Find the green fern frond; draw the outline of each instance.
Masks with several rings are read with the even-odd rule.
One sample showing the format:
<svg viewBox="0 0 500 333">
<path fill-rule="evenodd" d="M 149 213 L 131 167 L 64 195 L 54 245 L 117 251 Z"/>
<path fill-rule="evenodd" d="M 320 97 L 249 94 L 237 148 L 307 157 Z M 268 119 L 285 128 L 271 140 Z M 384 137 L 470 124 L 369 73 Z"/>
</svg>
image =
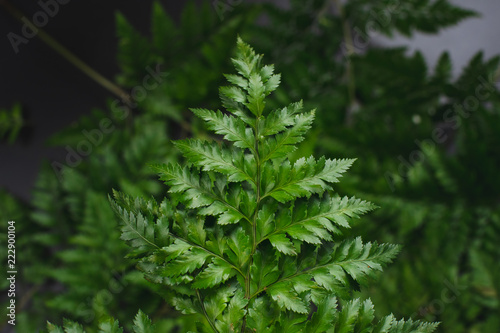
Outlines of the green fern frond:
<svg viewBox="0 0 500 333">
<path fill-rule="evenodd" d="M 201 332 L 238 327 L 245 331 L 277 332 L 302 331 L 307 327 L 318 332 L 326 332 L 332 324 L 340 331 L 349 331 L 355 327 L 369 333 L 373 328 L 373 310 L 370 302 L 349 301 L 350 293 L 392 260 L 399 250 L 398 246 L 363 242 L 358 238 L 351 240 L 343 238 L 341 228 L 350 228 L 349 220 L 374 209 L 371 203 L 354 198 L 332 196 L 333 186 L 353 163 L 354 159 L 300 158 L 291 164 L 287 156 L 303 138 L 314 118 L 314 112 L 302 112 L 302 101 L 273 111 L 267 107 L 265 98 L 279 86 L 280 76 L 274 73 L 274 66 L 263 66 L 262 59 L 249 45 L 238 39 L 236 56 L 232 61 L 238 74 L 225 76 L 232 85 L 220 88 L 221 99 L 229 114 L 194 108 L 194 113 L 207 122 L 210 129 L 223 136 L 230 144 L 189 139 L 175 142 L 189 164 L 185 167 L 175 164 L 153 165 L 169 188 L 170 198 L 165 198 L 161 206 L 153 201 L 133 200 L 117 193 L 113 205 L 124 225 L 122 237 L 141 253 L 140 267 L 148 280 L 172 289 L 176 296 L 172 298 L 175 307 L 184 313 L 195 313 L 205 320 L 197 325 Z M 273 319 L 264 318 L 258 323 L 255 315 L 263 306 L 275 314 Z M 338 303 L 345 304 L 340 308 L 324 308 Z"/>
</svg>

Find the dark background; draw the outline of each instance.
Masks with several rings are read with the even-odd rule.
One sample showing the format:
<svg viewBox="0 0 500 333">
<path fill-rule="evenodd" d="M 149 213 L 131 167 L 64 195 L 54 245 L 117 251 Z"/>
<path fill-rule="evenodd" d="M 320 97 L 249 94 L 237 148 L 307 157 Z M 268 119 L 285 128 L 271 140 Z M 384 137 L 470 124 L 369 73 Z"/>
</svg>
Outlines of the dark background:
<svg viewBox="0 0 500 333">
<path fill-rule="evenodd" d="M 63 160 L 64 150 L 47 147 L 44 142 L 50 135 L 63 128 L 95 107 L 104 108 L 106 99 L 114 96 L 64 59 L 35 36 L 28 43 L 19 45 L 19 53 L 15 53 L 6 34 L 12 32 L 21 35 L 22 24 L 10 15 L 8 11 L 0 3 L 0 108 L 9 108 L 16 102 L 20 102 L 27 113 L 27 117 L 31 130 L 23 133 L 19 141 L 12 145 L 0 143 L 0 186 L 21 197 L 27 199 L 36 177 L 42 159 Z M 120 10 L 135 27 L 148 34 L 152 0 L 89 0 L 87 1 L 72 1 L 60 6 L 59 11 L 43 29 L 94 69 L 112 81 L 119 69 L 115 59 L 117 41 L 115 31 L 115 13 Z M 37 2 L 31 1 L 10 0 L 9 2 L 23 12 L 28 18 L 41 9 Z M 166 1 L 161 1 L 165 9 L 177 20 L 186 1 Z"/>
</svg>

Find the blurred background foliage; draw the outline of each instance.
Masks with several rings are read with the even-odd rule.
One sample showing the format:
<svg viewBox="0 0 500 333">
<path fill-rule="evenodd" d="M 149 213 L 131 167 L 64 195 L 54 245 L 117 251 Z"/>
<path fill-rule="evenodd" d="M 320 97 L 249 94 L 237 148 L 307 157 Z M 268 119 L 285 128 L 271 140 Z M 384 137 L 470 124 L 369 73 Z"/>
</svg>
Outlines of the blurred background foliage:
<svg viewBox="0 0 500 333">
<path fill-rule="evenodd" d="M 0 219 L 16 221 L 19 270 L 18 332 L 32 332 L 43 327 L 46 320 L 58 323 L 64 317 L 82 322 L 93 333 L 98 319 L 112 316 L 127 324 L 140 307 L 166 332 L 175 327 L 181 332 L 190 328 L 165 302 L 170 296 L 143 279 L 134 269 L 134 258 L 123 258 L 126 252 L 107 198 L 113 188 L 132 195 L 159 198 L 166 193 L 147 164 L 179 160 L 170 140 L 193 136 L 207 136 L 200 121 L 192 117 L 188 107 L 217 108 L 219 87 L 224 81 L 220 73 L 230 72 L 230 59 L 238 35 L 265 55 L 265 63 L 274 63 L 283 83 L 273 97 L 271 108 L 303 99 L 307 108 L 318 108 L 313 133 L 300 147 L 298 155 L 319 154 L 334 158 L 359 158 L 337 190 L 342 195 L 354 195 L 372 201 L 382 208 L 359 221 L 354 230 L 366 239 L 403 244 L 402 254 L 364 294 L 372 298 L 380 316 L 391 312 L 400 317 L 441 321 L 439 332 L 497 332 L 500 325 L 500 176 L 500 95 L 497 87 L 499 58 L 486 59 L 479 52 L 457 78 L 453 76 L 450 56 L 446 52 L 431 69 L 420 52 L 410 53 L 404 48 L 379 47 L 370 41 L 373 33 L 411 35 L 416 32 L 435 33 L 477 14 L 446 1 L 332 0 L 290 0 L 286 9 L 268 2 L 204 1 L 201 7 L 187 2 L 180 22 L 175 22 L 159 3 L 153 5 L 150 34 L 141 34 L 119 12 L 116 17 L 116 31 L 119 41 L 117 59 L 121 71 L 115 82 L 131 94 L 127 100 L 110 99 L 108 110 L 95 110 L 48 140 L 51 145 L 67 147 L 66 161 L 48 162 L 41 168 L 30 202 L 24 202 L 4 191 L 0 192 Z M 0 110 L 0 138 L 12 142 L 23 125 L 21 107 L 17 104 L 10 110 Z M 5 247 L 6 237 L 3 233 L 0 246 Z"/>
<path fill-rule="evenodd" d="M 21 106 L 18 102 L 9 109 L 0 109 L 0 142 L 6 142 L 10 144 L 14 142 L 19 135 L 20 131 L 27 126 L 24 119 Z"/>
</svg>

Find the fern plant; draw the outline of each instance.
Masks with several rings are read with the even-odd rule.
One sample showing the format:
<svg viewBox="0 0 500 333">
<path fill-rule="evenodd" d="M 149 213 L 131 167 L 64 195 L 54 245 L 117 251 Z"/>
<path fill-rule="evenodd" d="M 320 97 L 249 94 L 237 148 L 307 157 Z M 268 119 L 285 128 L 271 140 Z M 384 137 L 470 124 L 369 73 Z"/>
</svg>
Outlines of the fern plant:
<svg viewBox="0 0 500 333">
<path fill-rule="evenodd" d="M 391 315 L 374 323 L 374 309 L 370 300 L 362 301 L 353 297 L 354 291 L 394 258 L 398 251 L 398 246 L 388 244 L 364 243 L 360 238 L 348 239 L 341 232 L 350 226 L 349 220 L 375 208 L 371 203 L 355 198 L 341 197 L 333 193 L 332 186 L 353 163 L 352 159 L 302 158 L 292 162 L 287 156 L 304 137 L 314 120 L 314 111 L 304 112 L 301 101 L 276 110 L 266 109 L 266 97 L 278 87 L 280 79 L 273 66 L 261 64 L 262 57 L 239 38 L 236 57 L 232 61 L 238 73 L 225 76 L 232 85 L 220 88 L 221 101 L 227 112 L 193 109 L 194 113 L 207 122 L 208 128 L 230 143 L 209 142 L 195 139 L 180 140 L 174 143 L 187 159 L 189 165 L 165 164 L 154 166 L 170 189 L 171 196 L 158 203 L 154 200 L 135 199 L 117 191 L 111 203 L 122 223 L 122 237 L 132 248 L 129 256 L 140 260 L 138 266 L 145 274 L 146 279 L 172 290 L 164 295 L 183 314 L 192 316 L 198 332 L 432 332 L 437 325 L 396 319 Z M 140 312 L 135 319 L 135 332 L 154 332 L 151 322 Z M 100 324 L 103 332 L 118 332 L 118 322 L 110 321 Z M 83 330 L 77 324 L 67 322 L 66 329 Z M 49 331 L 58 332 L 59 328 L 49 323 Z"/>
</svg>

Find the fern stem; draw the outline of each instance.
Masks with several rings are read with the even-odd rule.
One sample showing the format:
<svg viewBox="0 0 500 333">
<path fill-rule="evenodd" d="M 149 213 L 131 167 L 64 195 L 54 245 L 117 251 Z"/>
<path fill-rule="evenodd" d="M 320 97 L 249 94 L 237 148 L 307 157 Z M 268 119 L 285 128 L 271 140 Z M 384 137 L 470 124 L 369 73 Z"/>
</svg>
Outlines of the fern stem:
<svg viewBox="0 0 500 333">
<path fill-rule="evenodd" d="M 252 220 L 252 249 L 248 266 L 247 271 L 247 275 L 245 281 L 245 297 L 250 300 L 250 283 L 251 269 L 253 262 L 253 257 L 255 253 L 258 244 L 257 239 L 257 229 L 256 231 L 257 218 L 260 206 L 261 198 L 261 162 L 259 152 L 259 123 L 261 115 L 259 115 L 256 120 L 254 131 L 255 135 L 255 141 L 254 154 L 257 166 L 255 185 L 256 183 L 256 205 Z M 248 309 L 249 303 L 245 307 L 246 313 L 243 319 L 243 322 L 241 332 L 245 332 L 246 328 L 246 317 L 248 313 Z"/>
<path fill-rule="evenodd" d="M 198 289 L 196 289 L 196 294 L 203 312 L 203 314 L 214 332 L 219 333 L 219 332 L 215 326 L 216 325 L 212 322 L 207 313 L 202 299 L 200 293 Z"/>
<path fill-rule="evenodd" d="M 249 263 L 245 280 L 245 297 L 248 298 L 250 297 L 250 277 L 251 267 L 253 263 L 253 256 L 256 250 L 256 243 L 257 245 L 256 236 L 256 222 L 257 216 L 259 209 L 260 199 L 260 159 L 258 146 L 259 142 L 259 117 L 257 117 L 254 129 L 255 140 L 254 153 L 255 158 L 257 166 L 255 185 L 256 185 L 256 207 L 252 219 L 251 223 L 252 233 L 252 251 L 251 251 Z"/>
<path fill-rule="evenodd" d="M 88 65 L 79 58 L 42 29 L 36 26 L 18 9 L 11 4 L 6 0 L 0 0 L 0 4 L 6 9 L 8 13 L 19 21 L 23 23 L 27 22 L 30 26 L 30 28 L 38 30 L 37 36 L 48 46 L 74 66 L 100 85 L 120 98 L 130 106 L 132 103 L 130 95 L 127 93 L 120 87 L 106 78 Z"/>
</svg>

